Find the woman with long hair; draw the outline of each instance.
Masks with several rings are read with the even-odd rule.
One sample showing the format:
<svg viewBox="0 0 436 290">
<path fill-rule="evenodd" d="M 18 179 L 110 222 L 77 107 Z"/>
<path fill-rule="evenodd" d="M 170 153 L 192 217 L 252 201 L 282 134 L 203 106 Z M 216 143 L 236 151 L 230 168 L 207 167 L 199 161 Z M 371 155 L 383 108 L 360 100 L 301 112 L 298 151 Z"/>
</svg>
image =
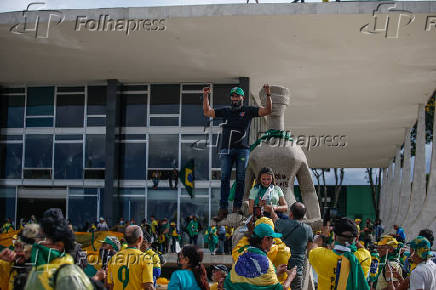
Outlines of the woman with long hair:
<svg viewBox="0 0 436 290">
<path fill-rule="evenodd" d="M 250 190 L 249 201 L 249 213 L 253 215 L 253 211 L 256 217 L 259 213 L 254 212 L 255 207 L 263 209 L 263 215 L 269 217 L 274 210 L 280 218 L 287 218 L 286 212 L 288 207 L 283 192 L 280 187 L 276 185 L 273 169 L 269 168 L 262 168 L 259 173 L 256 181 L 256 185 Z"/>
<path fill-rule="evenodd" d="M 205 268 L 203 264 L 201 263 L 203 259 L 203 253 L 198 247 L 194 246 L 185 246 L 182 250 L 178 255 L 178 261 L 182 268 L 181 270 L 177 270 L 172 273 L 168 286 L 168 290 L 184 289 L 188 290 L 209 290 L 209 285 Z"/>
</svg>

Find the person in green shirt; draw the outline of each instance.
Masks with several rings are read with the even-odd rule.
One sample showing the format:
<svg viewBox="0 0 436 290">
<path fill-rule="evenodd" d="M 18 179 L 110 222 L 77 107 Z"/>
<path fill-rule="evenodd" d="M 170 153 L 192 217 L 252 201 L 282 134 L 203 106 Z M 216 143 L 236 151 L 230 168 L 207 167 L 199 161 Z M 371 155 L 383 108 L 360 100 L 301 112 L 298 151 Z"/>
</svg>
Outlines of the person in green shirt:
<svg viewBox="0 0 436 290">
<path fill-rule="evenodd" d="M 274 171 L 270 168 L 262 168 L 259 173 L 256 181 L 256 185 L 250 190 L 249 201 L 249 214 L 253 214 L 254 210 L 254 207 L 261 207 L 263 210 L 263 216 L 270 217 L 273 210 L 280 218 L 287 219 L 286 211 L 288 206 L 281 188 L 275 184 Z"/>
<path fill-rule="evenodd" d="M 215 255 L 215 250 L 218 243 L 218 241 L 217 230 L 215 226 L 210 226 L 207 230 L 205 234 L 206 240 L 208 244 L 208 247 L 210 251 L 211 255 Z"/>
<path fill-rule="evenodd" d="M 190 238 L 190 244 L 195 245 L 197 245 L 197 241 L 199 232 L 199 224 L 196 216 L 193 216 L 187 227 L 188 234 Z"/>
</svg>

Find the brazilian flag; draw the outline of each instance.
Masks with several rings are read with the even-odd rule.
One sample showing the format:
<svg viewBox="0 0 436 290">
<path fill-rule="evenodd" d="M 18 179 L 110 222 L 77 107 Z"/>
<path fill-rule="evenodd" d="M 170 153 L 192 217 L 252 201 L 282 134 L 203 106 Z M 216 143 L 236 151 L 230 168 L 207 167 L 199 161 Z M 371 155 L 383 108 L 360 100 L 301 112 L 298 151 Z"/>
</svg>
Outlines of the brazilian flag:
<svg viewBox="0 0 436 290">
<path fill-rule="evenodd" d="M 190 159 L 185 165 L 180 172 L 179 177 L 181 181 L 181 182 L 185 187 L 189 195 L 193 198 L 193 194 L 194 182 L 195 178 L 194 177 L 194 159 Z"/>
</svg>

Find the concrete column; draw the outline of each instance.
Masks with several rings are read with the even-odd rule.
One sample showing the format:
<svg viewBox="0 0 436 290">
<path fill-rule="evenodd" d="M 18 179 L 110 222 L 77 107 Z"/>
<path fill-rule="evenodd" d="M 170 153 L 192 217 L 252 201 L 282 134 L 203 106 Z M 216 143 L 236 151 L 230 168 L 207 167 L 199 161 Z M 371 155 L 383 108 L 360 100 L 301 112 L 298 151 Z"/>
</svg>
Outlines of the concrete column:
<svg viewBox="0 0 436 290">
<path fill-rule="evenodd" d="M 427 191 L 427 195 L 422 209 L 413 228 L 415 233 L 417 234 L 419 230 L 432 226 L 432 223 L 436 221 L 436 213 L 435 209 L 436 203 L 436 133 L 436 118 L 434 118 L 433 123 L 433 131 L 432 150 L 430 171 Z"/>
<path fill-rule="evenodd" d="M 383 209 L 384 209 L 386 202 L 385 203 L 386 197 L 386 193 L 388 181 L 388 168 L 383 168 L 383 176 L 381 189 L 380 194 L 379 214 L 379 217 L 382 221 L 384 224 L 385 212 Z"/>
<path fill-rule="evenodd" d="M 117 138 L 118 138 L 119 123 L 120 117 L 119 92 L 119 84 L 117 80 L 111 79 L 107 81 L 106 108 L 106 127 L 105 156 L 106 165 L 105 176 L 105 183 L 103 205 L 103 216 L 108 219 L 109 223 L 114 224 L 119 219 L 118 215 L 119 215 L 116 196 L 118 195 L 118 175 L 119 169 L 118 162 L 119 158 Z"/>
<path fill-rule="evenodd" d="M 399 202 L 400 193 L 401 177 L 401 152 L 400 148 L 398 148 L 395 159 L 395 168 L 394 173 L 393 190 L 391 208 L 389 219 L 388 219 L 390 224 L 394 224 L 398 212 Z"/>
<path fill-rule="evenodd" d="M 410 232 L 412 227 L 416 220 L 416 218 L 420 211 L 422 210 L 426 196 L 426 175 L 425 152 L 425 106 L 422 104 L 420 104 L 418 110 L 417 136 L 416 137 L 416 151 L 415 156 L 412 187 L 411 202 L 407 216 L 405 227 L 406 232 Z"/>
<path fill-rule="evenodd" d="M 389 174 L 388 172 L 389 180 L 388 186 L 385 203 L 385 207 L 384 211 L 386 212 L 386 218 L 384 223 L 385 227 L 385 231 L 389 230 L 390 229 L 392 225 L 389 223 L 389 219 L 392 207 L 393 188 L 395 176 L 394 175 L 394 163 L 392 162 L 389 168 Z"/>
<path fill-rule="evenodd" d="M 405 140 L 403 154 L 403 163 L 401 183 L 399 206 L 398 212 L 394 222 L 399 224 L 404 222 L 404 216 L 408 211 L 410 203 L 411 189 L 411 179 L 410 181 L 411 176 L 410 172 L 411 168 L 411 138 L 410 136 L 411 132 L 411 128 L 405 128 Z"/>
<path fill-rule="evenodd" d="M 392 170 L 393 164 L 391 163 L 388 168 L 387 171 L 386 187 L 385 189 L 384 196 L 383 207 L 381 208 L 381 212 L 383 212 L 383 221 L 382 219 L 384 226 L 387 222 L 387 219 L 389 215 L 388 208 L 389 210 L 389 203 L 392 185 L 393 173 L 393 168 Z"/>
</svg>

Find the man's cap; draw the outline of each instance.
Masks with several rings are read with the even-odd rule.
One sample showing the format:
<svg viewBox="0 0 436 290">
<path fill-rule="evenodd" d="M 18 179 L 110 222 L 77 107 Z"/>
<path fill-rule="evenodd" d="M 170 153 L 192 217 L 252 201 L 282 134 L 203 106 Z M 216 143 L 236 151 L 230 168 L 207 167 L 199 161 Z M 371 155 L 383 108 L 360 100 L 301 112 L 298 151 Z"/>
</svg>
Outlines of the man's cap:
<svg viewBox="0 0 436 290">
<path fill-rule="evenodd" d="M 171 222 L 170 224 L 171 226 L 175 226 L 176 225 L 175 222 Z"/>
<path fill-rule="evenodd" d="M 222 264 L 217 264 L 219 265 L 212 265 L 212 270 L 219 270 L 223 271 L 227 273 L 228 271 L 228 270 L 227 266 L 226 266 Z"/>
<path fill-rule="evenodd" d="M 99 218 L 100 221 L 104 221 L 104 218 L 102 217 Z"/>
<path fill-rule="evenodd" d="M 351 232 L 354 237 L 357 237 L 358 235 L 358 230 L 355 222 L 351 219 L 346 217 L 341 217 L 343 218 L 336 219 L 334 227 L 334 233 L 337 235 L 341 236 L 343 233 L 348 231 Z"/>
<path fill-rule="evenodd" d="M 119 251 L 120 249 L 120 242 L 119 242 L 117 237 L 115 236 L 106 236 L 104 240 L 99 242 L 104 243 L 111 245 L 114 249 L 115 251 Z"/>
<path fill-rule="evenodd" d="M 415 250 L 416 253 L 420 258 L 425 260 L 432 256 L 430 242 L 426 238 L 422 236 L 418 236 L 418 237 L 408 243 L 411 249 Z"/>
<path fill-rule="evenodd" d="M 266 224 L 271 226 L 274 231 L 274 224 L 272 220 L 272 219 L 266 217 L 262 217 L 258 219 L 255 222 L 255 226 L 258 226 L 260 224 Z"/>
<path fill-rule="evenodd" d="M 244 96 L 244 92 L 242 88 L 238 87 L 233 87 L 230 92 L 230 95 L 232 95 L 233 93 L 237 93 L 236 94 Z"/>
<path fill-rule="evenodd" d="M 361 219 L 357 218 L 354 220 L 356 223 L 361 222 Z"/>
<path fill-rule="evenodd" d="M 255 225 L 254 233 L 256 236 L 261 238 L 265 237 L 269 237 L 278 238 L 282 237 L 282 234 L 278 233 L 275 233 L 273 229 L 269 224 L 264 224 L 262 223 L 256 226 Z"/>
<path fill-rule="evenodd" d="M 393 248 L 397 248 L 399 244 L 399 243 L 393 236 L 387 235 L 385 236 L 383 236 L 379 242 L 376 244 L 379 246 L 386 246 L 384 245 L 395 247 Z"/>
</svg>

